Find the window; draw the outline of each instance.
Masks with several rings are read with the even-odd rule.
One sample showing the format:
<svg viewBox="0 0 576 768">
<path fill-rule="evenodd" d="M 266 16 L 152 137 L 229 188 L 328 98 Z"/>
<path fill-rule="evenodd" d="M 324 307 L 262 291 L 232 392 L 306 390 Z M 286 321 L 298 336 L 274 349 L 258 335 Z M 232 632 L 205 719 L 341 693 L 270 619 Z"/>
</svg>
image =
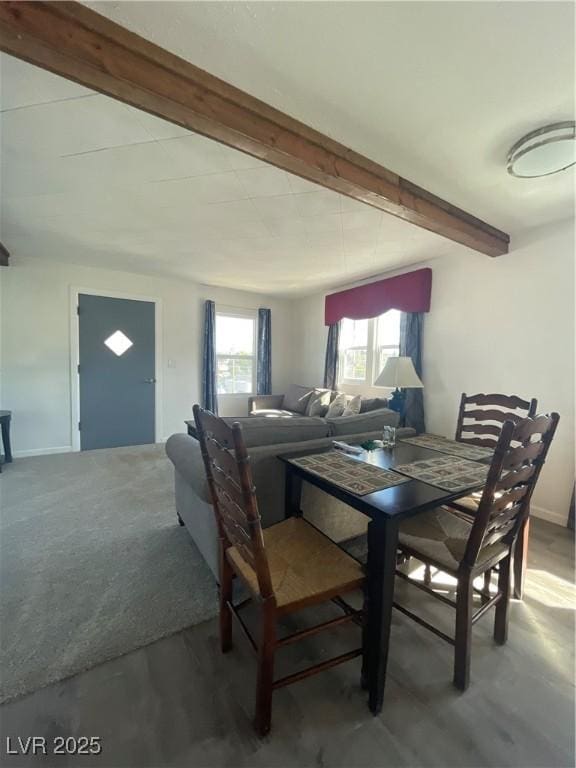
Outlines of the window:
<svg viewBox="0 0 576 768">
<path fill-rule="evenodd" d="M 216 343 L 217 391 L 218 395 L 239 394 L 251 394 L 255 392 L 256 362 L 255 352 L 256 346 L 256 317 L 248 313 L 216 312 Z"/>
<path fill-rule="evenodd" d="M 375 356 L 374 354 L 375 365 L 373 371 L 372 382 L 376 379 L 384 367 L 388 357 L 394 357 L 399 355 L 400 325 L 400 311 L 396 310 L 389 310 L 388 312 L 380 316 L 374 320 Z"/>
<path fill-rule="evenodd" d="M 341 347 L 342 377 L 345 381 L 362 383 L 366 381 L 368 340 L 368 320 L 354 320 L 344 319 L 342 323 L 340 349 Z"/>
<path fill-rule="evenodd" d="M 353 320 L 345 318 L 341 321 L 340 344 L 340 382 L 344 384 L 374 386 L 374 382 L 383 368 L 388 357 L 399 355 L 400 320 L 400 310 L 390 310 L 377 318 L 366 320 Z"/>
<path fill-rule="evenodd" d="M 116 330 L 113 334 L 106 339 L 104 343 L 111 351 L 119 357 L 123 355 L 134 343 L 120 330 Z"/>
</svg>

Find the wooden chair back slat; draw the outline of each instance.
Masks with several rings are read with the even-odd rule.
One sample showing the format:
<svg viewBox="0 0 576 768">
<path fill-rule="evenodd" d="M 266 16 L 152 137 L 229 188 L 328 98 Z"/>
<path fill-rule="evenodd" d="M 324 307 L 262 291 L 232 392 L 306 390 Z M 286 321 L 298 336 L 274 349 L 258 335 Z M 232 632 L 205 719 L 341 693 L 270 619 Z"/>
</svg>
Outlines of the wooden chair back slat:
<svg viewBox="0 0 576 768">
<path fill-rule="evenodd" d="M 467 395 L 465 393 L 461 396 L 455 440 L 482 447 L 495 448 L 504 422 L 509 421 L 517 422 L 536 413 L 537 403 L 536 398 L 529 401 L 514 395 L 510 396 L 499 394 L 483 394 Z"/>
<path fill-rule="evenodd" d="M 492 516 L 497 515 L 511 505 L 515 504 L 523 499 L 527 492 L 527 486 L 519 486 L 501 494 L 495 492 L 495 499 L 492 506 Z"/>
<path fill-rule="evenodd" d="M 239 490 L 241 490 L 241 483 L 240 474 L 237 463 L 229 448 L 225 447 L 215 438 L 211 436 L 206 438 L 206 449 L 210 457 L 213 461 L 212 465 L 220 468 L 223 473 L 234 481 Z"/>
<path fill-rule="evenodd" d="M 492 424 L 476 423 L 469 424 L 463 424 L 461 429 L 462 433 L 467 432 L 473 433 L 475 435 L 480 435 L 495 438 L 493 442 L 495 444 L 498 437 L 499 437 L 501 430 L 501 426 L 497 426 Z"/>
<path fill-rule="evenodd" d="M 221 446 L 230 450 L 234 449 L 233 434 L 232 428 L 220 418 L 209 411 L 200 409 L 202 416 L 202 428 L 206 434 L 211 436 Z"/>
<path fill-rule="evenodd" d="M 536 460 L 544 448 L 543 443 L 539 442 L 537 443 L 531 443 L 527 445 L 521 445 L 509 451 L 506 456 L 503 465 L 503 469 L 507 470 L 512 469 L 516 469 L 524 465 L 526 462 Z"/>
<path fill-rule="evenodd" d="M 215 485 L 224 491 L 235 503 L 238 507 L 242 508 L 244 500 L 242 490 L 238 483 L 229 475 L 225 473 L 224 469 L 216 464 L 214 460 L 213 467 Z"/>
<path fill-rule="evenodd" d="M 244 560 L 255 570 L 255 562 L 250 536 L 234 517 L 226 512 L 222 512 L 223 518 L 223 526 L 226 538 L 230 545 L 236 547 L 240 552 Z"/>
<path fill-rule="evenodd" d="M 238 505 L 222 487 L 216 485 L 216 493 L 218 498 L 220 511 L 223 517 L 223 521 L 227 529 L 229 525 L 235 528 L 240 528 L 244 535 L 245 540 L 250 542 L 250 529 L 241 506 Z"/>
<path fill-rule="evenodd" d="M 507 420 L 519 421 L 522 417 L 515 413 L 511 413 L 507 411 L 491 409 L 475 409 L 473 410 L 467 410 L 464 415 L 465 419 L 470 419 L 476 421 L 496 421 L 502 423 Z"/>
<path fill-rule="evenodd" d="M 497 406 L 501 408 L 512 410 L 518 410 L 533 411 L 530 415 L 534 415 L 537 405 L 532 405 L 537 402 L 533 399 L 529 401 L 516 396 L 511 396 L 493 393 L 489 394 L 478 394 L 469 396 L 465 396 L 468 403 L 472 405 L 489 406 Z"/>
<path fill-rule="evenodd" d="M 494 450 L 497 443 L 497 438 L 487 436 L 479 437 L 471 437 L 469 438 L 463 435 L 460 439 L 460 442 L 464 442 L 480 447 L 485 447 Z"/>
<path fill-rule="evenodd" d="M 487 527 L 487 533 L 489 533 L 500 529 L 504 525 L 514 518 L 522 504 L 521 500 L 517 500 L 517 501 L 510 503 L 504 510 L 492 515 Z"/>
<path fill-rule="evenodd" d="M 533 461 L 532 463 L 524 465 L 518 469 L 512 470 L 502 474 L 498 480 L 495 486 L 496 491 L 505 491 L 512 488 L 520 483 L 526 483 L 536 473 L 536 467 Z"/>
<path fill-rule="evenodd" d="M 195 405 L 193 411 L 212 501 L 224 550 L 230 546 L 236 547 L 243 558 L 255 572 L 262 599 L 274 598 L 269 568 L 264 545 L 264 541 L 249 459 L 239 422 L 230 426 L 223 420 Z"/>
<path fill-rule="evenodd" d="M 498 527 L 491 530 L 485 535 L 483 543 L 483 548 L 497 543 L 505 538 L 510 533 L 515 529 L 515 519 L 510 519 Z"/>
<path fill-rule="evenodd" d="M 514 434 L 513 439 L 522 444 L 525 445 L 532 436 L 542 434 L 543 430 L 547 429 L 549 416 L 541 415 L 529 420 L 525 419 L 521 424 L 518 424 Z"/>
<path fill-rule="evenodd" d="M 529 502 L 545 460 L 559 420 L 558 413 L 544 416 L 527 417 L 519 421 L 508 420 L 504 422 L 496 447 L 480 502 L 474 520 L 461 566 L 470 568 L 474 566 L 482 548 L 500 542 L 512 546 L 529 512 Z M 541 446 L 538 450 L 533 445 Z"/>
</svg>

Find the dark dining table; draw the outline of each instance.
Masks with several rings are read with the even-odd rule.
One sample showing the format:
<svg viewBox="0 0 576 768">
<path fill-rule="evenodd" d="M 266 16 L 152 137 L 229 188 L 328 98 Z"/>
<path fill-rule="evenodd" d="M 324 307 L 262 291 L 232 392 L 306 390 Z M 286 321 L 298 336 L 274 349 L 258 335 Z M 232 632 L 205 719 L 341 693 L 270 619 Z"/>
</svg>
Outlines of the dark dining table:
<svg viewBox="0 0 576 768">
<path fill-rule="evenodd" d="M 389 646 L 399 529 L 400 523 L 408 518 L 454 500 L 482 487 L 478 485 L 464 491 L 450 492 L 414 479 L 392 487 L 362 496 L 357 495 L 328 481 L 304 468 L 291 463 L 291 459 L 314 455 L 334 450 L 327 448 L 281 454 L 277 457 L 286 464 L 285 517 L 301 515 L 301 500 L 302 482 L 306 481 L 367 516 L 369 520 L 367 531 L 366 594 L 367 621 L 363 643 L 362 680 L 369 693 L 369 708 L 375 715 L 382 710 Z M 435 458 L 445 455 L 439 452 L 399 441 L 393 449 L 378 449 L 357 454 L 345 453 L 349 457 L 387 469 L 420 460 Z"/>
</svg>

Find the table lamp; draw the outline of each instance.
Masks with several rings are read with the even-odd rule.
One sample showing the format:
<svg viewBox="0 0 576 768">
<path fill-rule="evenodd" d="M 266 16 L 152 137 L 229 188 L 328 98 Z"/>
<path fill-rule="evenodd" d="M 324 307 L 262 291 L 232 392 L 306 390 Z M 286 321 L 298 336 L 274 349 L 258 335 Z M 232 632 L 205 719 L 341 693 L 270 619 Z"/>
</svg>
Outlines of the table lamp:
<svg viewBox="0 0 576 768">
<path fill-rule="evenodd" d="M 389 402 L 389 408 L 399 413 L 402 419 L 404 415 L 404 408 L 405 394 L 400 389 L 415 388 L 423 388 L 423 384 L 416 372 L 411 357 L 389 357 L 386 362 L 384 367 L 375 381 L 373 385 L 395 388 Z"/>
</svg>

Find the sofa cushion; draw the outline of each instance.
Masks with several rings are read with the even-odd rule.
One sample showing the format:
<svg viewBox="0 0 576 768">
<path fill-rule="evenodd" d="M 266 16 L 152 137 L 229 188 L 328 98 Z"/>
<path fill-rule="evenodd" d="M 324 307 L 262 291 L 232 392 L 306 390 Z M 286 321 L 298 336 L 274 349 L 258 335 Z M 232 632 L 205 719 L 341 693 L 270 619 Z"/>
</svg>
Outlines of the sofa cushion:
<svg viewBox="0 0 576 768">
<path fill-rule="evenodd" d="M 388 398 L 383 398 L 376 397 L 374 398 L 362 398 L 361 402 L 360 413 L 364 413 L 379 409 L 386 408 L 388 407 Z"/>
<path fill-rule="evenodd" d="M 271 409 L 259 409 L 253 410 L 250 414 L 251 418 L 257 417 L 280 418 L 292 418 L 300 415 L 287 410 L 275 409 L 269 408 Z"/>
<path fill-rule="evenodd" d="M 361 397 L 362 396 L 358 395 L 353 397 L 348 401 L 344 410 L 341 416 L 348 417 L 360 413 L 361 403 Z"/>
<path fill-rule="evenodd" d="M 398 413 L 386 408 L 367 413 L 348 416 L 342 416 L 334 418 L 326 418 L 326 422 L 330 425 L 331 435 L 349 435 L 378 430 L 382 430 L 384 426 L 397 426 L 399 419 Z"/>
<path fill-rule="evenodd" d="M 303 442 L 329 436 L 330 428 L 324 419 L 317 417 L 306 417 L 295 415 L 291 418 L 275 418 L 254 416 L 243 418 L 228 418 L 224 419 L 227 423 L 239 422 L 242 427 L 245 442 L 248 447 L 270 445 L 292 442 Z"/>
<path fill-rule="evenodd" d="M 299 385 L 291 385 L 285 393 L 281 409 L 295 412 L 304 415 L 310 398 L 314 390 L 313 388 Z"/>
<path fill-rule="evenodd" d="M 328 389 L 315 389 L 310 398 L 306 410 L 306 416 L 318 416 L 322 417 L 326 415 L 331 399 L 332 391 Z"/>
<path fill-rule="evenodd" d="M 348 399 L 347 395 L 343 393 L 339 393 L 332 401 L 330 405 L 326 414 L 326 418 L 329 419 L 342 416 L 347 404 Z"/>
</svg>

